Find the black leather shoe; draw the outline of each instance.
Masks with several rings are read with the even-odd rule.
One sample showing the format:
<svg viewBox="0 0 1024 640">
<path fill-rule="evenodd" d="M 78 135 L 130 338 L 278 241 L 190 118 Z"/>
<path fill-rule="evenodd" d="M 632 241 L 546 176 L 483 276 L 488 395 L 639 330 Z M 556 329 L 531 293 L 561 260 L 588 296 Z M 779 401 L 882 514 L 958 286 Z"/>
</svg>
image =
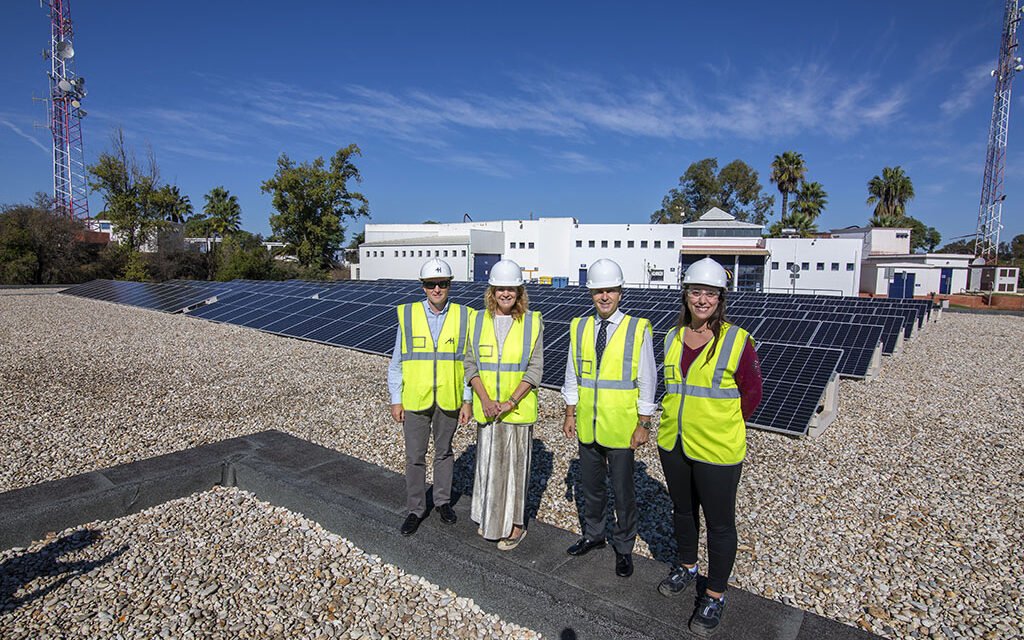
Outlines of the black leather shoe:
<svg viewBox="0 0 1024 640">
<path fill-rule="evenodd" d="M 410 513 L 402 524 L 400 531 L 403 536 L 410 536 L 416 532 L 422 519 L 414 513 Z"/>
<path fill-rule="evenodd" d="M 631 554 L 621 554 L 616 551 L 616 557 L 615 572 L 618 577 L 630 577 L 633 573 L 633 563 Z"/>
<path fill-rule="evenodd" d="M 436 511 L 438 512 L 441 522 L 448 525 L 455 524 L 457 520 L 457 516 L 452 507 L 448 503 L 440 506 L 436 507 Z"/>
<path fill-rule="evenodd" d="M 567 554 L 574 556 L 580 556 L 584 555 L 590 551 L 595 549 L 602 548 L 606 545 L 606 541 L 602 539 L 593 540 L 586 537 L 582 537 L 575 543 L 567 549 Z"/>
</svg>

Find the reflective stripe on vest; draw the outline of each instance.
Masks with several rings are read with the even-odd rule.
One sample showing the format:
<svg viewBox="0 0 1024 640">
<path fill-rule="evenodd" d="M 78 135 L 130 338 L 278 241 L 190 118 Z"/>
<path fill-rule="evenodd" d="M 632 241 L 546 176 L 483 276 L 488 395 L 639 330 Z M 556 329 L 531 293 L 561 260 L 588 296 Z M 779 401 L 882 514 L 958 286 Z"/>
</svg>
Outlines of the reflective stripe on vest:
<svg viewBox="0 0 1024 640">
<path fill-rule="evenodd" d="M 502 346 L 499 360 L 496 334 L 494 330 L 494 316 L 487 312 L 481 311 L 476 314 L 471 339 L 479 376 L 489 397 L 498 402 L 506 402 L 523 379 L 540 333 L 540 312 L 527 312 L 522 319 L 513 320 Z M 502 422 L 513 424 L 531 424 L 536 422 L 538 413 L 537 390 L 532 389 L 520 399 L 516 408 L 501 417 Z M 480 424 L 491 421 L 485 416 L 480 398 L 474 390 L 473 416 Z"/>
<path fill-rule="evenodd" d="M 713 370 L 708 369 L 703 354 L 698 354 L 683 381 L 679 367 L 685 341 L 676 328 L 666 335 L 664 363 L 666 393 L 662 401 L 662 417 L 659 425 L 658 444 L 663 450 L 672 451 L 680 439 L 686 457 L 711 464 L 726 465 L 737 464 L 744 459 L 746 450 L 745 431 L 739 390 L 733 376 L 749 336 L 746 331 L 736 326 L 723 323 L 718 336 L 717 346 L 718 352 Z"/>
<path fill-rule="evenodd" d="M 397 309 L 401 334 L 401 359 L 403 376 L 402 403 L 405 410 L 420 411 L 430 409 L 435 404 L 445 410 L 455 410 L 461 405 L 464 382 L 464 361 L 469 324 L 469 308 L 450 302 L 448 311 L 438 336 L 438 345 L 434 342 L 422 302 L 399 305 Z"/>
<path fill-rule="evenodd" d="M 637 404 L 639 393 L 637 381 L 641 346 L 645 332 L 651 332 L 649 320 L 626 315 L 609 337 L 600 363 L 596 362 L 594 335 L 596 320 L 594 316 L 574 319 L 570 329 L 570 357 L 573 361 L 579 396 L 576 411 L 577 434 L 579 441 L 587 444 L 595 442 L 610 448 L 628 448 L 638 420 Z"/>
</svg>

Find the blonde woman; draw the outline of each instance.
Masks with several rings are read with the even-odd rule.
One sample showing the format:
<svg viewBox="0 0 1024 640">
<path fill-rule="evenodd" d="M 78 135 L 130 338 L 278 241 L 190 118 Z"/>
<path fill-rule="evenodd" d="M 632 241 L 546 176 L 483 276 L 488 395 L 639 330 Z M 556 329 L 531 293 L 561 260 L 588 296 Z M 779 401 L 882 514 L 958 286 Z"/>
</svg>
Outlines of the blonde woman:
<svg viewBox="0 0 1024 640">
<path fill-rule="evenodd" d="M 470 327 L 469 352 L 465 361 L 466 377 L 473 390 L 473 413 L 478 425 L 478 438 L 471 518 L 479 524 L 479 532 L 485 539 L 498 540 L 498 549 L 505 551 L 513 550 L 525 536 L 525 508 L 529 484 L 533 427 L 538 415 L 538 390 L 543 370 L 541 313 L 528 311 L 528 301 L 520 267 L 512 260 L 501 260 L 492 267 L 484 298 L 485 309 L 476 313 Z"/>
</svg>

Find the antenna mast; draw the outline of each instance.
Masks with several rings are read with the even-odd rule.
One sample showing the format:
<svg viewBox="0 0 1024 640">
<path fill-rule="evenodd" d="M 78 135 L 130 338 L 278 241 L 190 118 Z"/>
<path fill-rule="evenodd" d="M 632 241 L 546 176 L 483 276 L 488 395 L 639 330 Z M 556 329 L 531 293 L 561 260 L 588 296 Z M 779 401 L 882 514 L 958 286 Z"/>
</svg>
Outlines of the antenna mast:
<svg viewBox="0 0 1024 640">
<path fill-rule="evenodd" d="M 53 137 L 53 197 L 55 209 L 72 218 L 89 219 L 86 176 L 80 119 L 87 115 L 80 105 L 86 94 L 84 78 L 76 75 L 73 60 L 75 53 L 73 42 L 74 35 L 70 13 L 70 0 L 41 0 L 41 6 L 48 7 L 51 26 L 49 50 L 44 50 L 44 56 L 50 60 L 48 111 L 51 132 Z"/>
</svg>

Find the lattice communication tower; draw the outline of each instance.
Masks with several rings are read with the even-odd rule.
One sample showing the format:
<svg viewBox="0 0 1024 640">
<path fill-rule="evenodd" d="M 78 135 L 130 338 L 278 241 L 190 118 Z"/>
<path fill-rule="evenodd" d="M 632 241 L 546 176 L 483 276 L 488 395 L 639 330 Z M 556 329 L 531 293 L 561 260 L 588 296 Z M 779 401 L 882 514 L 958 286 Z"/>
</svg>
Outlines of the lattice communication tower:
<svg viewBox="0 0 1024 640">
<path fill-rule="evenodd" d="M 86 174 L 81 125 L 81 119 L 87 114 L 82 108 L 82 101 L 86 94 L 84 78 L 77 75 L 74 69 L 75 51 L 73 45 L 74 34 L 70 13 L 70 0 L 41 0 L 41 6 L 48 7 L 51 26 L 49 50 L 44 50 L 44 56 L 50 61 L 48 106 L 49 124 L 53 139 L 53 192 L 54 208 L 72 218 L 89 219 Z"/>
</svg>

